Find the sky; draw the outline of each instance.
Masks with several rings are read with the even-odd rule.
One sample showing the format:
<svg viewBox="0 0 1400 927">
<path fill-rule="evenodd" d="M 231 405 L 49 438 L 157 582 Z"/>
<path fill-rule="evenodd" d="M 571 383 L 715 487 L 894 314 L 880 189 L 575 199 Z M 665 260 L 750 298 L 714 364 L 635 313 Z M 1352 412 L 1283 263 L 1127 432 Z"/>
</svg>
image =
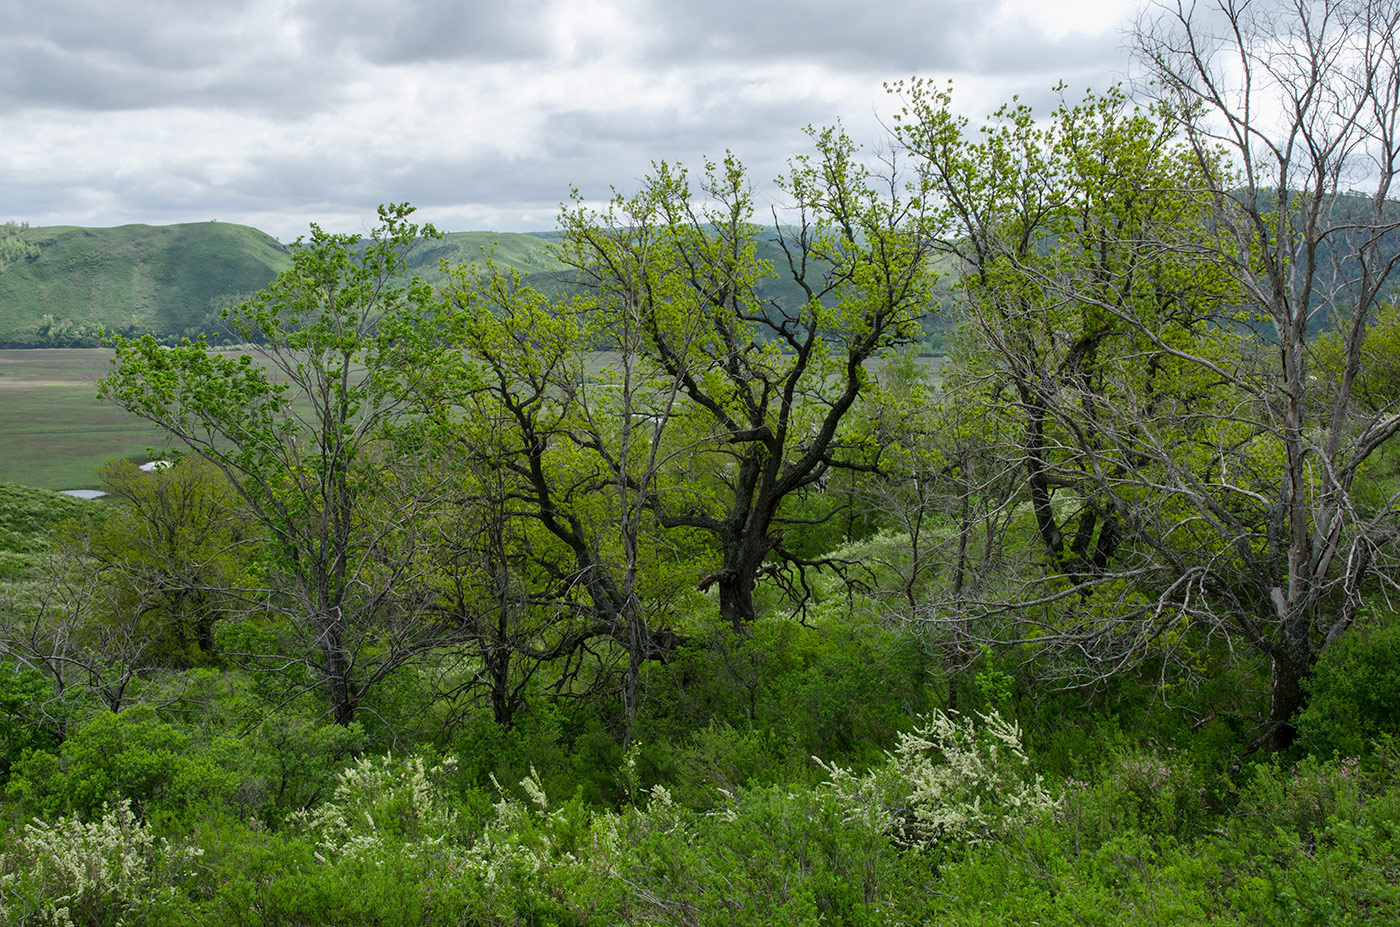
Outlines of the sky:
<svg viewBox="0 0 1400 927">
<path fill-rule="evenodd" d="M 730 150 L 747 166 L 763 201 L 788 158 L 808 150 L 804 127 L 841 123 L 858 142 L 878 147 L 894 104 L 883 83 L 914 76 L 953 81 L 956 107 L 977 118 L 1015 95 L 1043 110 L 1054 102 L 1054 85 L 1101 89 L 1124 78 L 1129 66 L 1125 35 L 1136 0 L 460 0 L 0 0 L 0 221 L 99 227 L 217 220 L 251 225 L 289 242 L 314 222 L 333 231 L 366 231 L 379 203 L 408 201 L 441 230 L 551 230 L 560 206 L 574 188 L 588 201 L 635 190 L 657 159 L 694 166 Z"/>
</svg>

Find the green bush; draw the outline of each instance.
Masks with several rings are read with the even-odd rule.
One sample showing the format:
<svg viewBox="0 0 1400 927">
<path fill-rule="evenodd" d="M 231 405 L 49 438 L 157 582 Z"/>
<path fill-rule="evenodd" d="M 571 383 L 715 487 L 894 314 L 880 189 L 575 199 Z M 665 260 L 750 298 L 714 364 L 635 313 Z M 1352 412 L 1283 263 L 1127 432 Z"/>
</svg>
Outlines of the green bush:
<svg viewBox="0 0 1400 927">
<path fill-rule="evenodd" d="M 4 788 L 13 766 L 26 752 L 50 750 L 57 745 L 59 733 L 55 725 L 44 723 L 44 703 L 53 693 L 52 685 L 37 671 L 9 666 L 0 666 L 0 791 Z"/>
<path fill-rule="evenodd" d="M 1300 748 L 1318 755 L 1362 756 L 1369 752 L 1372 742 L 1382 734 L 1400 734 L 1400 617 L 1386 615 L 1357 627 L 1324 653 L 1309 680 L 1310 701 L 1297 720 Z"/>
<path fill-rule="evenodd" d="M 121 713 L 101 712 L 72 730 L 57 752 L 29 751 L 13 768 L 8 790 L 42 817 L 71 814 L 90 820 L 106 805 L 128 800 L 142 818 L 159 813 L 183 813 L 191 809 L 234 806 L 248 758 L 246 745 L 234 738 L 221 737 L 199 750 L 188 733 L 160 720 L 151 706 L 137 705 Z"/>
</svg>

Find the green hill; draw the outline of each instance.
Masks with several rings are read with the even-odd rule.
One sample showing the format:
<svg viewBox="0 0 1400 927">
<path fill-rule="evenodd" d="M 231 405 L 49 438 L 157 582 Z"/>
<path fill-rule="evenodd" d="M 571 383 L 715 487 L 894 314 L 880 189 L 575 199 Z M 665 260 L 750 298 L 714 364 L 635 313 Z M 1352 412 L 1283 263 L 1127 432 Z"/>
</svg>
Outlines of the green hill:
<svg viewBox="0 0 1400 927">
<path fill-rule="evenodd" d="M 131 225 L 104 229 L 62 226 L 30 228 L 11 223 L 0 226 L 0 347 L 83 347 L 99 345 L 103 333 L 145 334 L 168 340 L 223 329 L 218 312 L 261 289 L 290 264 L 290 248 L 255 228 L 227 223 L 211 222 L 164 226 Z M 555 296 L 568 292 L 572 278 L 549 250 L 558 233 L 523 234 L 473 231 L 447 233 L 441 239 L 423 242 L 409 254 L 409 272 L 435 285 L 444 281 L 443 265 L 482 265 L 489 252 L 501 267 L 519 270 L 531 284 Z M 760 296 L 788 308 L 801 303 L 805 295 L 788 277 L 782 253 L 770 232 L 758 239 L 759 256 L 773 263 L 776 276 L 759 284 Z M 949 321 L 929 316 L 930 335 L 947 327 Z"/>
<path fill-rule="evenodd" d="M 132 225 L 101 229 L 64 226 L 29 228 L 7 223 L 0 233 L 0 346 L 92 346 L 100 343 L 101 332 L 150 333 L 162 338 L 177 338 L 219 328 L 218 311 L 260 290 L 290 264 L 290 248 L 254 228 L 226 223 L 210 222 L 165 226 Z M 425 244 L 411 254 L 411 271 L 434 283 L 442 279 L 439 263 L 480 263 L 486 250 L 493 248 L 498 262 L 530 274 L 558 268 L 543 238 L 521 234 L 462 231 Z"/>
<path fill-rule="evenodd" d="M 201 329 L 225 300 L 260 289 L 290 263 L 287 248 L 268 235 L 246 226 L 212 222 L 158 227 L 139 225 L 94 229 L 62 226 L 25 229 L 18 234 L 30 246 L 27 255 L 0 268 L 0 343 L 14 346 L 35 345 L 95 345 L 101 331 L 150 332 L 165 336 L 191 334 Z"/>
</svg>

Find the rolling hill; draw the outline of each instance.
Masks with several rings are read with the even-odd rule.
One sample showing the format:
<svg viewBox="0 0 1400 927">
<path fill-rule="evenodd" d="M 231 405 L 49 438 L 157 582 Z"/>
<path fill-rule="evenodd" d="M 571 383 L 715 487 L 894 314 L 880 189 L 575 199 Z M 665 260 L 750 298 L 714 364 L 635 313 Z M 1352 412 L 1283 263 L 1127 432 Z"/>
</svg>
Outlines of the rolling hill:
<svg viewBox="0 0 1400 927">
<path fill-rule="evenodd" d="M 0 226 L 0 347 L 88 347 L 100 345 L 104 333 L 146 334 L 168 341 L 223 330 L 219 311 L 250 296 L 291 265 L 291 247 L 254 228 L 228 223 L 206 222 L 166 226 L 131 225 L 109 228 Z M 482 265 L 489 252 L 500 267 L 518 270 L 530 284 L 555 297 L 567 293 L 571 279 L 550 249 L 558 233 L 521 234 L 473 231 L 446 233 L 441 239 L 423 242 L 408 255 L 409 272 L 435 285 L 444 281 L 443 265 Z M 759 296 L 788 307 L 800 304 L 805 295 L 786 275 L 785 261 L 771 232 L 757 240 L 759 256 L 773 264 L 776 276 L 759 284 Z M 929 316 L 929 334 L 948 328 L 949 321 Z"/>
<path fill-rule="evenodd" d="M 150 333 L 167 340 L 218 328 L 218 312 L 259 290 L 290 265 L 290 248 L 258 230 L 235 224 L 210 222 L 165 226 L 130 225 L 112 228 L 47 227 L 29 228 L 7 225 L 3 231 L 16 247 L 0 250 L 0 347 L 98 345 L 104 332 Z M 448 234 L 415 250 L 410 257 L 410 271 L 434 283 L 443 278 L 438 263 L 480 263 L 485 250 L 493 248 L 498 262 L 529 274 L 547 272 L 557 267 L 543 238 L 524 234 L 465 232 Z"/>
<path fill-rule="evenodd" d="M 262 232 L 243 226 L 214 222 L 159 227 L 136 225 L 99 229 L 60 226 L 26 229 L 19 233 L 30 247 L 28 255 L 0 269 L 0 343 L 12 346 L 40 345 L 71 346 L 95 344 L 101 331 L 150 332 L 166 337 L 194 333 L 227 300 L 259 290 L 290 263 L 287 248 Z"/>
</svg>

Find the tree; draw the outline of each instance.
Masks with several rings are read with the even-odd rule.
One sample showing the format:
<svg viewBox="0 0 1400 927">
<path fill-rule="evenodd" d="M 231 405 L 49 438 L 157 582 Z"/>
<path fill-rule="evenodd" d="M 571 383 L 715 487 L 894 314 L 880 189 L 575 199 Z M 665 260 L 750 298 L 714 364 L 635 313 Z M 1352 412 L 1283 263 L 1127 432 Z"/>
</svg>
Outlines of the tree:
<svg viewBox="0 0 1400 927">
<path fill-rule="evenodd" d="M 1090 658 L 1082 670 L 1095 677 L 1169 649 L 1218 641 L 1251 649 L 1270 663 L 1270 705 L 1259 744 L 1286 746 L 1312 664 L 1350 624 L 1369 584 L 1386 583 L 1394 551 L 1393 501 L 1358 492 L 1368 462 L 1400 429 L 1396 408 L 1376 389 L 1360 396 L 1375 321 L 1397 259 L 1397 208 L 1387 199 L 1397 159 L 1396 102 L 1400 95 L 1394 3 L 1302 2 L 1282 7 L 1224 2 L 1212 7 L 1170 6 L 1140 25 L 1138 41 L 1157 99 L 1150 110 L 1133 113 L 1113 94 L 1058 111 L 1050 128 L 1037 129 L 1024 109 L 1008 108 L 978 143 L 969 143 L 941 97 L 916 84 L 898 132 L 927 166 L 952 230 L 945 247 L 961 261 L 967 308 L 980 330 L 983 356 L 1023 413 L 1025 482 L 1047 566 L 1018 601 L 1040 644 Z M 1334 327 L 1316 372 L 1311 332 Z M 1094 607 L 1095 589 L 1109 593 L 1112 608 Z M 1361 197 L 1347 188 L 1365 177 L 1371 193 Z M 1176 624 L 1200 633 L 1193 645 Z"/>
<path fill-rule="evenodd" d="M 873 468 L 840 430 L 867 382 L 866 363 L 884 349 L 914 339 L 921 316 L 931 310 L 934 273 L 920 228 L 923 204 L 917 190 L 907 191 L 896 171 L 879 178 L 861 164 L 853 143 L 838 131 L 815 133 L 815 153 L 797 158 L 783 184 L 795 221 L 765 231 L 752 222 L 754 203 L 743 167 L 734 157 L 708 166 L 697 197 L 685 172 L 661 163 L 625 215 L 577 209 L 564 213 L 561 257 L 576 270 L 584 289 L 596 294 L 626 292 L 636 349 L 665 384 L 675 383 L 684 400 L 672 433 L 687 449 L 687 467 L 673 468 L 644 499 L 664 529 L 697 531 L 713 539 L 720 562 L 698 585 L 718 588 L 720 616 L 738 630 L 757 615 L 753 592 L 761 577 L 775 578 L 801 598 L 802 570 L 830 563 L 803 557 L 785 547 L 783 525 L 829 519 L 831 511 L 796 516 L 789 510 L 796 498 L 819 489 L 832 468 Z M 781 299 L 765 288 L 781 274 L 789 279 L 800 296 Z M 757 255 L 764 240 L 775 246 L 781 271 Z M 644 237 L 626 233 L 642 219 L 655 234 Z"/>
<path fill-rule="evenodd" d="M 1390 197 L 1400 158 L 1400 5 L 1392 0 L 1295 0 L 1274 4 L 1219 0 L 1209 4 L 1166 3 L 1139 23 L 1135 37 L 1139 56 L 1206 180 L 1220 244 L 1178 255 L 1228 272 L 1275 358 L 1268 366 L 1253 369 L 1191 351 L 1179 353 L 1197 367 L 1225 380 L 1250 400 L 1245 414 L 1234 418 L 1246 438 L 1277 444 L 1281 464 L 1264 472 L 1241 467 L 1210 481 L 1173 466 L 1169 490 L 1225 543 L 1224 569 L 1197 563 L 1198 619 L 1242 639 L 1270 661 L 1272 682 L 1264 743 L 1282 748 L 1295 736 L 1292 721 L 1305 699 L 1304 681 L 1319 657 L 1352 624 L 1369 584 L 1393 582 L 1396 498 L 1367 499 L 1359 491 L 1369 460 L 1400 431 L 1400 411 L 1393 400 L 1362 392 L 1378 312 L 1386 301 L 1400 253 L 1400 209 Z M 1314 373 L 1311 332 L 1330 328 L 1331 368 Z"/>
<path fill-rule="evenodd" d="M 279 650 L 237 655 L 256 664 L 299 669 L 298 684 L 315 688 L 326 698 L 335 722 L 348 725 L 363 708 L 368 693 L 394 670 L 453 639 L 455 628 L 431 619 L 416 589 L 431 512 L 442 501 L 436 484 L 419 484 L 413 463 L 424 439 L 410 412 L 410 398 L 438 368 L 416 353 L 425 342 L 417 330 L 432 295 L 419 280 L 401 286 L 405 252 L 422 236 L 437 234 L 408 222 L 410 206 L 380 207 L 380 224 L 367 242 L 312 227 L 311 238 L 293 249 L 293 266 L 251 301 L 225 314 L 232 330 L 252 348 L 219 354 L 202 339 L 163 349 L 151 338 L 115 339 L 114 370 L 101 382 L 101 395 L 160 426 L 177 444 L 205 459 L 225 476 L 265 535 L 266 554 L 256 586 L 234 591 L 247 606 L 278 616 L 285 638 Z"/>
<path fill-rule="evenodd" d="M 116 502 L 92 532 L 87 552 L 106 568 L 109 583 L 139 589 L 149 611 L 158 614 L 172 657 L 181 662 L 196 662 L 214 653 L 214 625 L 227 611 L 221 592 L 236 586 L 242 559 L 256 538 L 239 514 L 231 490 L 222 474 L 199 458 L 191 458 L 146 473 L 130 461 L 111 459 L 98 469 L 106 493 Z"/>
<path fill-rule="evenodd" d="M 8 266 L 22 259 L 33 259 L 38 255 L 39 246 L 29 240 L 25 234 L 30 225 L 26 222 L 7 221 L 0 225 L 0 274 Z"/>
<path fill-rule="evenodd" d="M 34 595 L 15 603 L 7 603 L 0 618 L 0 652 L 22 667 L 39 672 L 51 682 L 53 696 L 38 709 L 44 721 L 62 730 L 76 701 L 91 699 L 108 711 L 120 712 L 130 705 L 141 685 L 142 674 L 161 666 L 165 629 L 152 616 L 151 589 L 132 583 L 91 551 L 95 533 L 91 526 L 72 522 L 49 554 L 46 576 Z"/>
<path fill-rule="evenodd" d="M 956 268 L 961 311 L 974 333 L 958 360 L 964 400 L 1016 409 L 1020 422 L 1014 465 L 1024 470 L 1024 487 L 1048 573 L 1095 582 L 1106 577 L 1123 538 L 1122 515 L 1097 487 L 1104 462 L 1094 459 L 1100 431 L 1124 388 L 1146 395 L 1170 386 L 1152 337 L 1185 338 L 1215 312 L 1228 283 L 1167 258 L 1151 239 L 1166 236 L 1188 245 L 1206 237 L 1195 165 L 1172 145 L 1173 130 L 1155 113 L 1138 111 L 1118 89 L 1060 104 L 1043 126 L 1025 104 L 1004 105 L 978 134 L 969 134 L 967 120 L 952 114 L 950 93 L 919 81 L 892 88 L 906 103 L 894 126 L 897 139 L 917 161 L 938 208 L 929 231 Z M 1132 467 L 1122 459 L 1109 470 Z M 1130 385 L 1117 375 L 1127 369 Z"/>
<path fill-rule="evenodd" d="M 621 685 L 628 736 L 637 716 L 643 666 L 674 649 L 675 634 L 652 625 L 650 616 L 674 594 L 677 580 L 643 529 L 660 468 L 673 454 L 663 451 L 663 439 L 679 390 L 642 370 L 631 288 L 584 294 L 556 305 L 514 276 L 491 269 L 484 273 L 463 271 L 452 279 L 446 315 L 435 328 L 465 350 L 466 368 L 449 379 L 462 387 L 450 402 L 462 411 L 447 429 L 468 459 L 493 476 L 481 482 L 493 532 L 482 549 L 496 591 L 499 639 L 507 586 L 515 585 L 518 604 L 563 611 L 541 642 L 514 641 L 513 649 L 532 662 L 568 657 L 597 638 L 612 640 L 625 656 Z M 642 220 L 625 228 L 628 237 L 654 234 L 653 226 Z M 526 553 L 508 551 L 500 534 L 509 529 Z M 595 359 L 603 346 L 612 349 L 599 364 Z M 568 613 L 581 614 L 583 621 L 568 621 Z"/>
</svg>

